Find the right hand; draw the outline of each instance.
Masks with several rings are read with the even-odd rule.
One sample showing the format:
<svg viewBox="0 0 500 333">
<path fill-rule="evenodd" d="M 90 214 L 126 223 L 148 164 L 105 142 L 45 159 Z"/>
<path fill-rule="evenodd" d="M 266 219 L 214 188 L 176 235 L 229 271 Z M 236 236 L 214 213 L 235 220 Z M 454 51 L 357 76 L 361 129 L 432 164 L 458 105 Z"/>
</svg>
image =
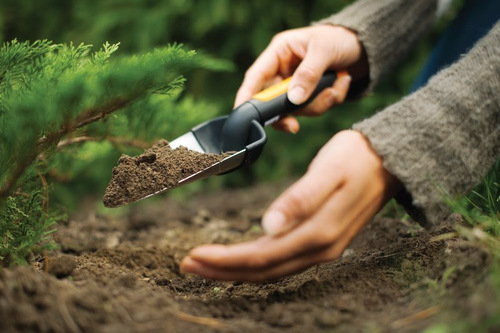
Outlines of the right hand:
<svg viewBox="0 0 500 333">
<path fill-rule="evenodd" d="M 338 71 L 348 70 L 349 75 L 341 76 L 332 87 L 324 90 L 306 107 L 296 113 L 298 115 L 316 116 L 320 115 L 333 106 L 343 102 L 349 88 L 351 77 L 357 78 L 368 74 L 368 67 L 363 48 L 354 32 L 340 26 L 326 25 L 319 25 L 285 31 L 276 35 L 268 46 L 247 71 L 243 82 L 236 95 L 235 107 L 252 98 L 252 96 L 266 87 L 293 75 L 288 90 L 288 99 L 295 104 L 300 104 L 306 101 L 314 90 L 324 72 L 328 69 Z M 295 133 L 299 130 L 298 122 L 294 116 L 288 116 L 275 123 L 274 128 Z"/>
<path fill-rule="evenodd" d="M 355 131 L 341 131 L 334 136 L 318 153 L 310 165 L 306 174 L 275 200 L 265 212 L 262 222 L 266 235 L 254 240 L 231 245 L 209 244 L 200 246 L 192 250 L 187 257 L 183 259 L 181 266 L 184 271 L 197 274 L 211 279 L 241 281 L 267 281 L 302 271 L 316 264 L 333 260 L 340 257 L 350 242 L 391 197 L 400 191 L 403 185 L 384 168 L 382 158 L 374 151 L 366 137 Z"/>
</svg>

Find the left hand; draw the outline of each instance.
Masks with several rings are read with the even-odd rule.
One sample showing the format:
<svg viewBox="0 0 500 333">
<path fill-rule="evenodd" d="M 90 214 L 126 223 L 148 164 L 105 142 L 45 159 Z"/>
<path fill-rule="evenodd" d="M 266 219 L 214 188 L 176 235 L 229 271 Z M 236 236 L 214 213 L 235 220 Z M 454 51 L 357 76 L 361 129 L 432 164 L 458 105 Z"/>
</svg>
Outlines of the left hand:
<svg viewBox="0 0 500 333">
<path fill-rule="evenodd" d="M 266 235 L 255 240 L 233 245 L 203 245 L 194 249 L 182 260 L 181 267 L 185 272 L 197 274 L 211 279 L 241 281 L 260 281 L 271 280 L 302 271 L 316 264 L 332 260 L 339 257 L 347 246 L 363 227 L 401 187 L 400 182 L 383 167 L 381 158 L 374 152 L 366 138 L 361 133 L 354 131 L 342 131 L 335 135 L 320 151 L 310 165 L 306 174 L 288 189 L 267 209 L 262 222 Z"/>
</svg>

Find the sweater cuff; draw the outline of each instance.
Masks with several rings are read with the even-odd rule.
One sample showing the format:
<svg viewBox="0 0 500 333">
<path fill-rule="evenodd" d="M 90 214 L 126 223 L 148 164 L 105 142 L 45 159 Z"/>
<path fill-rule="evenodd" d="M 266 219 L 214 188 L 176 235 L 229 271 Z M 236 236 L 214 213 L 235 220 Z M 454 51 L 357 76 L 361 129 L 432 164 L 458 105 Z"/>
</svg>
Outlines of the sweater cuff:
<svg viewBox="0 0 500 333">
<path fill-rule="evenodd" d="M 404 0 L 358 0 L 338 13 L 314 23 L 312 25 L 327 24 L 342 26 L 355 32 L 367 55 L 369 66 L 369 83 L 363 87 L 364 91 L 358 91 L 358 94 L 370 92 L 384 76 L 388 74 L 404 57 L 411 45 L 434 23 L 437 6 L 437 0 L 408 1 Z"/>
<path fill-rule="evenodd" d="M 476 186 L 500 156 L 500 94 L 500 78 L 498 74 L 500 66 L 500 54 L 498 50 L 500 43 L 500 22 L 465 55 L 457 62 L 441 71 L 430 79 L 427 85 L 373 116 L 352 126 L 367 137 L 374 150 L 383 158 L 385 168 L 402 182 L 406 189 L 398 194 L 397 199 L 412 217 L 424 226 L 435 224 L 442 220 L 450 211 L 445 202 L 445 198 L 456 198 L 464 195 Z"/>
</svg>

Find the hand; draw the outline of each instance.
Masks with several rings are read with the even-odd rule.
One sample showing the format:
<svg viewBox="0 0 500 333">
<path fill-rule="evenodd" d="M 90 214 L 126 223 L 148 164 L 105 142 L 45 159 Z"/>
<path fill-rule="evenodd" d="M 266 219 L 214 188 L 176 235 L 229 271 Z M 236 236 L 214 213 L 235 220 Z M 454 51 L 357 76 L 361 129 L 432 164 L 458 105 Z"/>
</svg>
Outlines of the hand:
<svg viewBox="0 0 500 333">
<path fill-rule="evenodd" d="M 343 131 L 334 136 L 320 151 L 310 165 L 306 174 L 288 189 L 267 209 L 262 221 L 266 235 L 255 240 L 233 245 L 203 245 L 193 249 L 180 265 L 184 271 L 197 274 L 211 279 L 245 281 L 261 281 L 270 280 L 301 271 L 316 264 L 338 258 L 349 243 L 362 228 L 401 187 L 397 179 L 384 169 L 381 158 L 375 153 L 363 135 L 355 131 Z"/>
<path fill-rule="evenodd" d="M 358 78 L 367 74 L 368 67 L 364 51 L 355 33 L 343 27 L 330 25 L 320 25 L 286 31 L 276 35 L 268 46 L 247 71 L 243 82 L 236 95 L 235 107 L 248 100 L 255 94 L 267 86 L 276 83 L 294 74 L 288 89 L 288 99 L 295 104 L 301 104 L 306 101 L 313 91 L 324 72 L 328 69 L 339 71 L 347 70 L 349 74 L 340 79 L 330 88 L 326 89 L 320 94 L 305 108 L 296 114 L 300 115 L 315 116 L 322 114 L 334 105 L 341 103 L 344 99 L 350 83 L 351 77 Z M 275 128 L 286 131 L 296 133 L 299 129 L 298 121 L 292 115 L 282 119 L 274 125 Z"/>
</svg>

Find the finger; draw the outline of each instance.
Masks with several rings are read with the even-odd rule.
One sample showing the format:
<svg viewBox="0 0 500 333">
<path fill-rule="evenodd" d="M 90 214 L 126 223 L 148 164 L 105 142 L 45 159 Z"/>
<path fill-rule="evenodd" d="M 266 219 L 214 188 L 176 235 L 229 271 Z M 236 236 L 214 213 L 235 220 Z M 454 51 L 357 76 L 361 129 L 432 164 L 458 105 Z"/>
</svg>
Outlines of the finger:
<svg viewBox="0 0 500 333">
<path fill-rule="evenodd" d="M 277 122 L 273 124 L 272 123 L 272 127 L 280 131 L 287 132 L 295 134 L 299 131 L 300 127 L 300 125 L 297 119 L 293 116 L 286 116 L 282 118 Z"/>
<path fill-rule="evenodd" d="M 326 246 L 330 242 L 322 237 L 318 237 L 318 231 L 315 226 L 305 223 L 300 225 L 290 233 L 285 234 L 281 237 L 277 237 L 263 236 L 255 240 L 245 242 L 231 245 L 224 245 L 212 244 L 199 246 L 189 252 L 190 258 L 206 265 L 222 269 L 238 270 L 239 269 L 262 270 L 282 262 L 288 261 L 300 256 L 304 253 L 310 251 Z"/>
<path fill-rule="evenodd" d="M 300 272 L 324 260 L 321 259 L 329 256 L 331 249 L 319 249 L 303 255 L 291 261 L 286 261 L 276 265 L 268 266 L 260 269 L 244 268 L 224 268 L 213 266 L 189 257 L 184 258 L 181 264 L 182 269 L 186 272 L 200 275 L 206 278 L 217 280 L 237 281 L 256 282 L 269 281 L 292 274 Z"/>
<path fill-rule="evenodd" d="M 246 71 L 244 79 L 236 95 L 235 103 L 234 107 L 236 107 L 252 98 L 253 95 L 260 91 L 266 82 L 276 76 L 279 70 L 279 60 L 272 48 L 268 47 L 262 53 L 256 60 L 250 68 Z"/>
<path fill-rule="evenodd" d="M 288 93 L 288 99 L 294 104 L 299 105 L 305 102 L 313 92 L 325 70 L 330 66 L 328 54 L 325 54 L 326 50 L 318 41 L 313 40 L 309 43 L 307 51 L 304 58 L 295 71 L 289 86 Z"/>
<path fill-rule="evenodd" d="M 230 245 L 220 245 L 216 244 L 204 245 L 199 246 L 190 251 L 189 257 L 205 265 L 224 270 L 243 270 L 248 269 L 256 271 L 263 269 L 294 256 L 304 247 L 297 246 L 292 248 L 291 244 L 281 239 L 270 239 L 270 237 L 265 236 L 256 240 Z"/>
<path fill-rule="evenodd" d="M 332 88 L 328 88 L 323 91 L 309 104 L 304 108 L 294 113 L 294 115 L 317 116 L 321 115 L 330 108 L 343 102 L 347 95 L 351 80 L 351 76 L 347 72 L 343 71 L 337 74 L 338 77 L 335 81 Z M 271 126 L 277 130 L 297 134 L 300 128 L 299 123 L 295 116 L 285 116 Z"/>
<path fill-rule="evenodd" d="M 335 165 L 331 163 L 314 163 L 314 159 L 309 168 L 308 172 L 289 188 L 271 204 L 264 214 L 262 221 L 263 228 L 267 235 L 277 235 L 289 230 L 297 224 L 303 221 L 315 213 L 322 204 L 336 191 L 341 187 L 343 182 L 342 173 L 335 173 Z"/>
<path fill-rule="evenodd" d="M 297 65 L 298 59 L 291 49 L 287 42 L 289 33 L 283 33 L 277 35 L 250 67 L 245 74 L 244 80 L 237 93 L 235 103 L 235 107 L 252 98 L 253 95 L 260 91 L 268 82 L 276 82 L 276 78 L 281 80 L 290 75 Z"/>
<path fill-rule="evenodd" d="M 311 116 L 317 116 L 321 115 L 331 108 L 344 102 L 350 87 L 351 80 L 351 76 L 346 73 L 348 72 L 339 72 L 338 77 L 331 88 L 328 88 L 323 91 L 310 103 L 306 106 L 295 113 L 296 115 Z"/>
</svg>

